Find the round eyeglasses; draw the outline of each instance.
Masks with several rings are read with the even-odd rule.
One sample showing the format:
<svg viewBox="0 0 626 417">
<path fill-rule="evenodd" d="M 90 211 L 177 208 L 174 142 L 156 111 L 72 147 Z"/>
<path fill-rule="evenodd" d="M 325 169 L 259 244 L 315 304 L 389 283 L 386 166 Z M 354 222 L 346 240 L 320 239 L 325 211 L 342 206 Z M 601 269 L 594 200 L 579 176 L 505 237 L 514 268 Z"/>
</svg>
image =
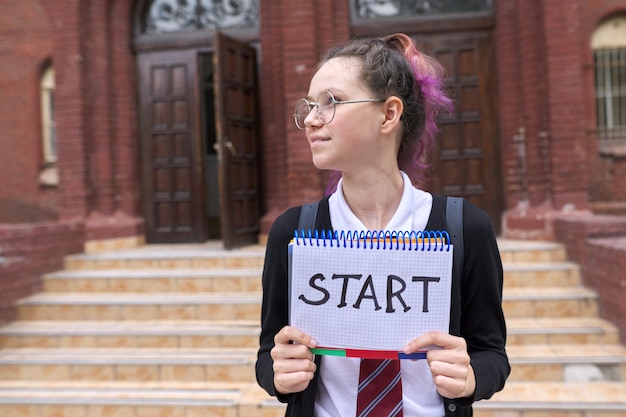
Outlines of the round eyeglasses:
<svg viewBox="0 0 626 417">
<path fill-rule="evenodd" d="M 342 101 L 336 99 L 330 91 L 323 91 L 318 97 L 316 103 L 303 98 L 298 100 L 295 107 L 294 117 L 295 123 L 298 129 L 303 130 L 305 129 L 305 120 L 311 110 L 315 107 L 317 116 L 321 123 L 328 124 L 332 121 L 335 115 L 335 109 L 337 104 L 348 104 L 355 103 L 376 102 L 381 103 L 385 101 L 385 99 L 371 99 L 349 100 Z"/>
</svg>

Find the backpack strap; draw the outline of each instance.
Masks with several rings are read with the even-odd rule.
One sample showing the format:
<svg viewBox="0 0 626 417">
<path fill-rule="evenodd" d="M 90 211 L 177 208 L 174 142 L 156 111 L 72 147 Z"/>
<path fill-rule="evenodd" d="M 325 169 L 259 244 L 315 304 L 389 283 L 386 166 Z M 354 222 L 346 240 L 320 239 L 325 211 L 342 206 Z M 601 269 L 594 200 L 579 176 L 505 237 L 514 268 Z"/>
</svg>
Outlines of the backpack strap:
<svg viewBox="0 0 626 417">
<path fill-rule="evenodd" d="M 302 207 L 299 220 L 298 229 L 298 233 L 303 230 L 310 230 L 315 229 L 315 225 L 319 203 L 317 200 L 316 202 L 304 204 Z"/>
<path fill-rule="evenodd" d="M 461 300 L 461 292 L 463 272 L 464 257 L 463 232 L 463 199 L 456 197 L 447 197 L 446 202 L 446 228 L 451 240 L 453 247 L 453 264 L 452 291 L 458 293 L 458 299 Z M 451 306 L 451 313 L 452 317 L 458 316 L 460 320 L 451 320 L 451 326 L 450 330 L 452 334 L 460 335 L 460 325 L 453 326 L 452 323 L 460 323 L 461 310 L 461 306 L 456 304 Z"/>
<path fill-rule="evenodd" d="M 458 197 L 447 197 L 446 204 L 446 227 L 451 239 L 451 242 L 454 248 L 453 257 L 453 261 L 455 268 L 458 272 L 462 272 L 463 266 L 463 199 Z"/>
</svg>

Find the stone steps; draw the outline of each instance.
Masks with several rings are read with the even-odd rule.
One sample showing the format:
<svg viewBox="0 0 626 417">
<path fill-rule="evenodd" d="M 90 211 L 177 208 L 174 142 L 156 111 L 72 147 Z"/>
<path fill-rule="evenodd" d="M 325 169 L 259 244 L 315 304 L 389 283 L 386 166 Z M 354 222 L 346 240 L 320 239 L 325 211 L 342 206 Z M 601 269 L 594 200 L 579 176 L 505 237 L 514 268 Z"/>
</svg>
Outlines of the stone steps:
<svg viewBox="0 0 626 417">
<path fill-rule="evenodd" d="M 261 390 L 253 380 L 258 340 L 264 246 L 259 246 L 224 252 L 215 241 L 199 245 L 154 245 L 108 253 L 68 256 L 65 270 L 45 275 L 42 293 L 22 300 L 19 305 L 20 320 L 0 328 L 0 416 L 40 417 L 44 416 L 101 417 L 169 415 L 175 416 L 268 417 L 284 415 L 284 407 Z M 551 242 L 499 241 L 505 272 L 504 307 L 507 319 L 508 347 L 513 372 L 504 390 L 491 399 L 475 404 L 476 417 L 607 417 L 626 416 L 626 355 L 615 326 L 599 318 L 597 295 L 582 287 L 579 266 L 566 261 L 564 248 Z"/>
</svg>

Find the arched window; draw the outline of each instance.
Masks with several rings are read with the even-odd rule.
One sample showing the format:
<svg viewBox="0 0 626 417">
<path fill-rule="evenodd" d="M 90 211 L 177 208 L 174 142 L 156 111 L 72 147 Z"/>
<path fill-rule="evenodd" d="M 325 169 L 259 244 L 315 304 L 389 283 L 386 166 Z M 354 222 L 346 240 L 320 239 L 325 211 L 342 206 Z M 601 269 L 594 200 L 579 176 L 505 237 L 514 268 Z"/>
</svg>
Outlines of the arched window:
<svg viewBox="0 0 626 417">
<path fill-rule="evenodd" d="M 143 15 L 142 34 L 159 34 L 181 32 L 190 32 L 218 28 L 222 29 L 231 28 L 249 28 L 258 26 L 259 18 L 258 0 L 231 0 L 227 1 L 215 0 L 153 0 L 147 2 Z"/>
<path fill-rule="evenodd" d="M 626 15 L 610 19 L 602 23 L 595 31 L 591 40 L 591 47 L 593 51 L 594 60 L 596 108 L 598 137 L 602 145 L 607 143 L 626 144 Z"/>
<path fill-rule="evenodd" d="M 41 115 L 42 137 L 43 159 L 45 164 L 52 164 L 56 162 L 58 157 L 57 150 L 57 136 L 55 119 L 54 102 L 55 82 L 53 66 L 48 66 L 41 77 L 40 81 L 41 103 Z"/>
</svg>

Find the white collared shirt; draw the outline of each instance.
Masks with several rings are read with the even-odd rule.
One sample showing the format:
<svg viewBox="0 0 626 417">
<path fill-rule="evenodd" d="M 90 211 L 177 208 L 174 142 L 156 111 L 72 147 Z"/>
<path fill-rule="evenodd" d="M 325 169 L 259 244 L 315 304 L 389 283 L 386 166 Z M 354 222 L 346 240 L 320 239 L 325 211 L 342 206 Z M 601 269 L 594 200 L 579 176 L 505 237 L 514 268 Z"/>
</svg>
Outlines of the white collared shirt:
<svg viewBox="0 0 626 417">
<path fill-rule="evenodd" d="M 360 359 L 331 356 L 325 356 L 321 367 L 315 403 L 315 417 L 325 417 L 356 416 L 356 396 L 358 385 Z M 431 372 L 425 360 L 402 360 L 401 365 L 403 397 L 403 412 L 405 417 L 434 416 L 445 416 L 443 402 L 434 385 Z M 404 182 L 403 194 L 398 208 L 384 230 L 389 231 L 424 230 L 431 212 L 433 199 L 432 195 L 414 187 L 406 174 L 401 172 Z M 366 228 L 350 209 L 344 198 L 341 178 L 336 191 L 329 199 L 329 209 L 333 230 L 366 230 Z"/>
</svg>

